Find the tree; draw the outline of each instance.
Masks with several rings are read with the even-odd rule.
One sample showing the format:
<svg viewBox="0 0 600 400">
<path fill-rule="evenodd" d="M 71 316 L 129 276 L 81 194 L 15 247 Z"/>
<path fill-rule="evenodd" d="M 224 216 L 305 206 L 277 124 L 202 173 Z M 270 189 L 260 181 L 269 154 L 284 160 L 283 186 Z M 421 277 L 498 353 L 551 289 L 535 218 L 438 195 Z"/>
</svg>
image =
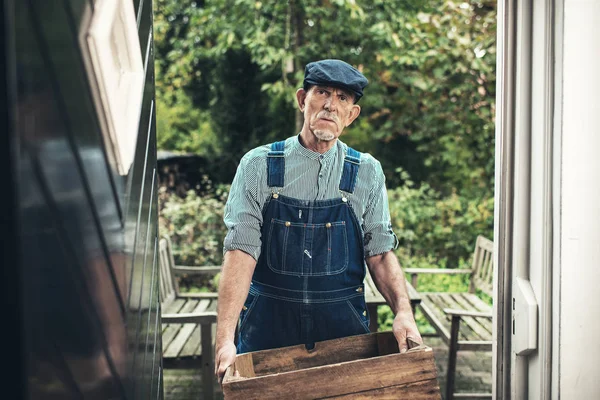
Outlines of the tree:
<svg viewBox="0 0 600 400">
<path fill-rule="evenodd" d="M 394 169 L 401 166 L 417 181 L 426 181 L 445 196 L 454 190 L 471 197 L 488 196 L 493 192 L 494 132 L 493 126 L 495 74 L 495 2 L 348 0 L 290 0 L 286 2 L 266 2 L 251 0 L 218 0 L 208 1 L 158 0 L 155 19 L 157 58 L 160 64 L 156 90 L 165 94 L 181 91 L 192 100 L 190 107 L 204 110 L 210 118 L 212 140 L 215 144 L 214 156 L 227 161 L 231 171 L 244 151 L 258 144 L 297 133 L 299 120 L 294 125 L 294 92 L 301 84 L 304 64 L 319 58 L 340 58 L 359 68 L 371 80 L 361 101 L 362 114 L 344 137 L 349 144 L 372 153 L 381 160 L 391 185 L 401 184 L 402 180 Z"/>
</svg>

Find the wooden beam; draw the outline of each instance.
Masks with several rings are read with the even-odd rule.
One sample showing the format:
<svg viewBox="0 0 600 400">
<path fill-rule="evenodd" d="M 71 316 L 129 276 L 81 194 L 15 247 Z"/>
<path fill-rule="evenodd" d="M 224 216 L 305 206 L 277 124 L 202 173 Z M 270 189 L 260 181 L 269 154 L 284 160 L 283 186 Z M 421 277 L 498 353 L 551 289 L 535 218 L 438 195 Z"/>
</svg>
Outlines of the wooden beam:
<svg viewBox="0 0 600 400">
<path fill-rule="evenodd" d="M 451 329 L 451 334 L 449 346 L 448 361 L 448 365 L 446 385 L 446 393 L 445 400 L 452 400 L 453 396 L 455 377 L 456 367 L 456 363 L 458 347 L 458 335 L 459 331 L 460 317 L 455 316 L 452 318 Z"/>
<path fill-rule="evenodd" d="M 170 314 L 163 314 L 161 318 L 163 323 L 182 323 L 197 324 L 212 323 L 216 323 L 217 317 L 217 312 L 202 312 L 200 313 L 192 313 Z"/>
<path fill-rule="evenodd" d="M 196 293 L 179 293 L 178 297 L 180 298 L 187 299 L 217 299 L 218 297 L 218 293 L 214 292 L 198 292 Z"/>
<path fill-rule="evenodd" d="M 221 272 L 221 267 L 215 266 L 179 266 L 179 265 L 171 268 L 173 272 L 179 275 L 180 274 L 196 275 L 197 274 L 216 274 Z"/>
<path fill-rule="evenodd" d="M 213 321 L 201 323 L 201 342 L 202 364 L 202 369 L 203 389 L 204 399 L 214 399 L 214 385 L 216 378 L 214 374 L 214 365 L 212 325 Z M 215 318 L 214 323 L 216 323 L 216 311 L 214 314 Z"/>
<path fill-rule="evenodd" d="M 492 351 L 492 341 L 461 341 L 459 340 L 457 344 L 459 351 Z"/>
<path fill-rule="evenodd" d="M 463 310 L 451 309 L 447 308 L 442 311 L 447 314 L 452 316 L 456 315 L 457 316 L 461 316 L 478 317 L 492 319 L 492 315 L 491 313 L 476 311 Z"/>
</svg>

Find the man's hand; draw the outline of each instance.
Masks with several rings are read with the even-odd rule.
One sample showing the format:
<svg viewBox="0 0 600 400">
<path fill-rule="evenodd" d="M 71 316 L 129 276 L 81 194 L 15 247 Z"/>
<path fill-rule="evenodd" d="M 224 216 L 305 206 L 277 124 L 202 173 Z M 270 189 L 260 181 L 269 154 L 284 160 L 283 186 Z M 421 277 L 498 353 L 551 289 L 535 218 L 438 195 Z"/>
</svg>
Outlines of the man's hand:
<svg viewBox="0 0 600 400">
<path fill-rule="evenodd" d="M 235 331 L 239 316 L 248 293 L 256 262 L 253 257 L 240 250 L 230 250 L 225 253 L 219 286 L 219 300 L 217 306 L 217 325 L 215 355 L 215 373 L 220 384 L 227 368 L 234 363 L 236 355 L 236 347 L 234 343 Z"/>
<path fill-rule="evenodd" d="M 392 330 L 396 339 L 398 342 L 400 353 L 405 353 L 408 349 L 408 345 L 407 338 L 422 345 L 423 341 L 416 325 L 412 312 L 405 311 L 397 314 L 394 319 Z"/>
<path fill-rule="evenodd" d="M 221 384 L 226 371 L 228 367 L 232 365 L 235 361 L 236 357 L 236 347 L 233 342 L 229 342 L 217 349 L 215 357 L 215 374 L 217 377 L 219 383 Z M 239 376 L 239 372 L 235 370 L 234 376 Z"/>
<path fill-rule="evenodd" d="M 407 289 L 404 275 L 396 256 L 392 250 L 382 254 L 370 257 L 366 259 L 372 277 L 377 288 L 383 296 L 390 307 L 395 314 L 392 330 L 398 342 L 400 352 L 403 353 L 408 350 L 408 345 L 407 338 L 422 345 L 422 339 L 415 322 Z"/>
</svg>

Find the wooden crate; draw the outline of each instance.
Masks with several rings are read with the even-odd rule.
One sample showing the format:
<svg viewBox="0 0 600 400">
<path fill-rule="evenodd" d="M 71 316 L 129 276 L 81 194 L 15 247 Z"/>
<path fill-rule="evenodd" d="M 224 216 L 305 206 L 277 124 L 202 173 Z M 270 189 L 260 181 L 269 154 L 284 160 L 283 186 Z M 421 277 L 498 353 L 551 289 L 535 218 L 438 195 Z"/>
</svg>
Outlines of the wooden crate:
<svg viewBox="0 0 600 400">
<path fill-rule="evenodd" d="M 223 392 L 225 400 L 234 399 L 322 399 L 326 398 L 345 399 L 366 399 L 370 398 L 387 399 L 411 399 L 418 400 L 441 399 L 432 349 L 424 345 L 413 348 L 403 354 L 399 354 L 396 340 L 391 332 L 380 332 L 320 342 L 316 343 L 312 350 L 308 350 L 302 345 L 247 353 L 238 355 L 235 363 L 226 372 L 223 382 Z M 234 376 L 234 371 L 238 371 L 240 376 Z"/>
</svg>

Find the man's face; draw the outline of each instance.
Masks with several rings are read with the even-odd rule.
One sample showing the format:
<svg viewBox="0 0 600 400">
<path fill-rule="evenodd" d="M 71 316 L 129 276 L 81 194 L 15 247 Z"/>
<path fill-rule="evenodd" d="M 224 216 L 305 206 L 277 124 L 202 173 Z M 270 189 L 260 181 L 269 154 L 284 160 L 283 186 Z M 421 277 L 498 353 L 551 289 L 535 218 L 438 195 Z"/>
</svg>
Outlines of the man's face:
<svg viewBox="0 0 600 400">
<path fill-rule="evenodd" d="M 308 124 L 308 128 L 319 140 L 326 141 L 330 141 L 339 137 L 343 131 L 345 127 L 349 126 L 360 114 L 360 106 L 354 104 L 354 97 L 348 91 L 339 88 L 324 86 L 313 86 L 307 92 L 302 89 L 298 89 L 297 94 L 298 104 L 304 115 L 305 125 Z"/>
</svg>

